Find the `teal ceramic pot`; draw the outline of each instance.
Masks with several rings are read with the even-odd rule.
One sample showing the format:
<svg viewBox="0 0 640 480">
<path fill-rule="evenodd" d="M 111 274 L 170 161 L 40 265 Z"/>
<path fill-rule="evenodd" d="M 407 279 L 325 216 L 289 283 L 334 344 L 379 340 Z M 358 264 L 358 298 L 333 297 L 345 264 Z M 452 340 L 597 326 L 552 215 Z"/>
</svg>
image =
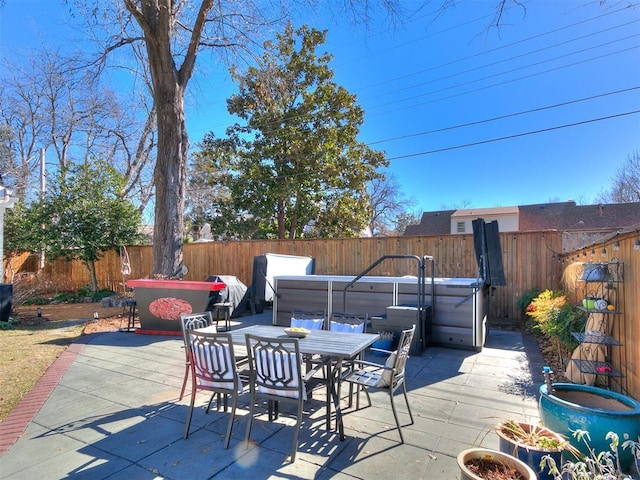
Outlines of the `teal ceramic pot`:
<svg viewBox="0 0 640 480">
<path fill-rule="evenodd" d="M 539 412 L 543 425 L 553 431 L 566 436 L 575 447 L 587 454 L 587 449 L 583 442 L 579 442 L 572 436 L 572 432 L 578 429 L 588 431 L 591 440 L 590 444 L 596 453 L 610 450 L 609 442 L 606 438 L 607 433 L 612 431 L 618 434 L 621 446 L 624 440 L 624 434 L 628 434 L 630 439 L 637 440 L 640 433 L 640 402 L 630 397 L 598 387 L 566 383 L 553 383 L 554 392 L 550 395 L 546 384 L 540 385 Z M 632 451 L 619 449 L 621 466 L 624 471 L 628 471 L 633 460 Z"/>
</svg>

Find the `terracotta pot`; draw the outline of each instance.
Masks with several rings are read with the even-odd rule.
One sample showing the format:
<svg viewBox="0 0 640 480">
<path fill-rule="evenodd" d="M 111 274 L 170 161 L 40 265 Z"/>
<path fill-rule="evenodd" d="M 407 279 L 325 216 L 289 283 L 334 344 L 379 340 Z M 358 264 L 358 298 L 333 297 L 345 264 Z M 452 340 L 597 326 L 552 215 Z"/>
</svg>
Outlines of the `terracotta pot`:
<svg viewBox="0 0 640 480">
<path fill-rule="evenodd" d="M 482 448 L 472 448 L 461 451 L 458 455 L 456 460 L 461 471 L 461 480 L 485 480 L 473 473 L 467 468 L 466 464 L 473 459 L 482 459 L 486 461 L 494 461 L 506 465 L 513 468 L 527 480 L 537 480 L 536 473 L 526 464 L 520 460 L 508 454 L 494 450 Z"/>
</svg>

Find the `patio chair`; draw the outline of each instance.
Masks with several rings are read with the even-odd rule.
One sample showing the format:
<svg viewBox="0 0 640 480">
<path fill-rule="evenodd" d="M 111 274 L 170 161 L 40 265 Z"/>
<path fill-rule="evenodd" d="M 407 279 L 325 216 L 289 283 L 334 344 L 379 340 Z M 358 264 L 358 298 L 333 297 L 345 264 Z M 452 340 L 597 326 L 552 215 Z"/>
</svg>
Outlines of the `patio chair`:
<svg viewBox="0 0 640 480">
<path fill-rule="evenodd" d="M 320 330 L 325 328 L 326 310 L 308 311 L 294 309 L 291 313 L 291 327 L 301 327 L 310 330 Z"/>
<path fill-rule="evenodd" d="M 337 312 L 332 312 L 329 324 L 329 330 L 351 333 L 365 333 L 368 321 L 368 313 L 361 314 Z"/>
<path fill-rule="evenodd" d="M 365 313 L 361 314 L 342 312 L 332 312 L 329 324 L 329 330 L 334 331 L 357 334 L 365 332 L 368 321 L 368 314 Z M 352 361 L 343 361 L 342 367 L 344 371 L 353 368 Z M 352 407 L 353 390 L 352 385 L 350 385 L 349 392 L 349 407 Z M 359 395 L 356 400 L 357 404 L 359 408 Z"/>
<path fill-rule="evenodd" d="M 415 324 L 411 329 L 403 330 L 401 334 L 397 351 L 389 352 L 389 357 L 384 365 L 362 360 L 355 360 L 353 369 L 345 372 L 341 377 L 338 392 L 343 382 L 361 387 L 364 391 L 371 407 L 371 400 L 368 390 L 372 388 L 386 390 L 389 394 L 391 405 L 401 442 L 405 443 L 394 400 L 394 394 L 398 388 L 402 388 L 410 419 L 410 424 L 414 423 L 406 388 L 405 379 L 405 369 L 413 337 L 415 333 Z"/>
<path fill-rule="evenodd" d="M 291 462 L 295 462 L 300 427 L 303 413 L 303 404 L 307 397 L 305 385 L 301 372 L 302 368 L 298 340 L 294 338 L 270 338 L 247 334 L 246 339 L 247 350 L 251 375 L 250 391 L 251 395 L 249 417 L 246 432 L 245 441 L 248 449 L 251 430 L 257 399 L 262 398 L 269 401 L 269 421 L 278 417 L 278 402 L 284 402 L 293 403 L 296 407 L 296 421 L 291 458 Z"/>
<path fill-rule="evenodd" d="M 321 330 L 325 328 L 326 312 L 325 310 L 308 311 L 295 309 L 291 313 L 291 318 L 290 327 L 296 327 L 305 328 L 309 330 Z M 319 356 L 309 355 L 302 354 L 305 365 L 305 375 L 311 376 L 318 371 L 323 370 L 325 363 Z"/>
<path fill-rule="evenodd" d="M 210 311 L 205 311 L 207 312 L 188 314 L 182 314 L 180 320 L 183 337 L 185 352 L 185 370 L 184 377 L 179 399 L 182 400 L 184 394 L 190 371 L 190 358 L 189 339 L 186 333 L 188 330 L 192 330 L 209 327 L 210 333 L 215 333 L 217 330 Z"/>
<path fill-rule="evenodd" d="M 184 439 L 188 437 L 189 431 L 197 390 L 205 390 L 213 393 L 207 405 L 206 413 L 209 412 L 213 399 L 217 396 L 217 409 L 220 410 L 222 396 L 224 396 L 224 410 L 227 411 L 229 396 L 232 400 L 231 410 L 224 442 L 224 449 L 228 448 L 236 411 L 239 396 L 243 390 L 243 385 L 234 353 L 232 338 L 229 333 L 201 333 L 186 329 L 186 334 L 189 341 L 189 349 L 191 356 L 190 368 L 192 372 L 192 392 L 189 410 L 184 433 Z"/>
</svg>

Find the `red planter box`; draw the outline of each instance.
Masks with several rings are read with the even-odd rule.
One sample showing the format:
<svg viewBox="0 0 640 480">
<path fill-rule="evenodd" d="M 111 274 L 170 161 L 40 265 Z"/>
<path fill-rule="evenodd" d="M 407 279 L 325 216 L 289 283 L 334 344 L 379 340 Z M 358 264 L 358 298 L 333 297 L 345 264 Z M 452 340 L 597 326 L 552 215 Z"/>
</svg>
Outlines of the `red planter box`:
<svg viewBox="0 0 640 480">
<path fill-rule="evenodd" d="M 222 290 L 226 285 L 222 282 L 171 280 L 135 279 L 127 281 L 127 286 L 135 289 L 135 295 L 141 327 L 135 333 L 175 335 L 181 335 L 180 314 L 204 312 L 208 305 L 210 292 Z"/>
</svg>

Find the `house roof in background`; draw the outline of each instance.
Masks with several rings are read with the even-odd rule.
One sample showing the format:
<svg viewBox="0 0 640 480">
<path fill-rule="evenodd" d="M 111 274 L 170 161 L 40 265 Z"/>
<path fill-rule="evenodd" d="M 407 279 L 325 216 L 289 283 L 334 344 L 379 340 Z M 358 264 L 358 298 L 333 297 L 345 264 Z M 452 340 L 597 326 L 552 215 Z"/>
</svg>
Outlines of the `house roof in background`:
<svg viewBox="0 0 640 480">
<path fill-rule="evenodd" d="M 483 216 L 489 216 L 515 214 L 519 213 L 519 207 L 515 206 L 510 207 L 503 207 L 485 208 L 463 209 L 457 210 L 450 216 L 455 217 L 467 217 L 474 216 L 475 218 Z"/>
<path fill-rule="evenodd" d="M 442 210 L 444 211 L 423 212 L 420 223 L 416 225 L 408 225 L 405 229 L 404 235 L 413 235 L 417 236 L 422 235 L 428 235 L 449 234 L 451 227 L 450 228 L 451 217 L 456 210 Z"/>
<path fill-rule="evenodd" d="M 404 235 L 442 235 L 451 233 L 451 217 L 471 216 L 473 211 L 479 217 L 485 215 L 510 214 L 515 211 L 519 213 L 519 231 L 555 230 L 564 232 L 579 231 L 612 230 L 640 226 L 640 202 L 611 204 L 585 205 L 578 205 L 573 201 L 563 202 L 482 209 L 446 210 L 423 213 L 420 224 L 407 226 Z"/>
</svg>

